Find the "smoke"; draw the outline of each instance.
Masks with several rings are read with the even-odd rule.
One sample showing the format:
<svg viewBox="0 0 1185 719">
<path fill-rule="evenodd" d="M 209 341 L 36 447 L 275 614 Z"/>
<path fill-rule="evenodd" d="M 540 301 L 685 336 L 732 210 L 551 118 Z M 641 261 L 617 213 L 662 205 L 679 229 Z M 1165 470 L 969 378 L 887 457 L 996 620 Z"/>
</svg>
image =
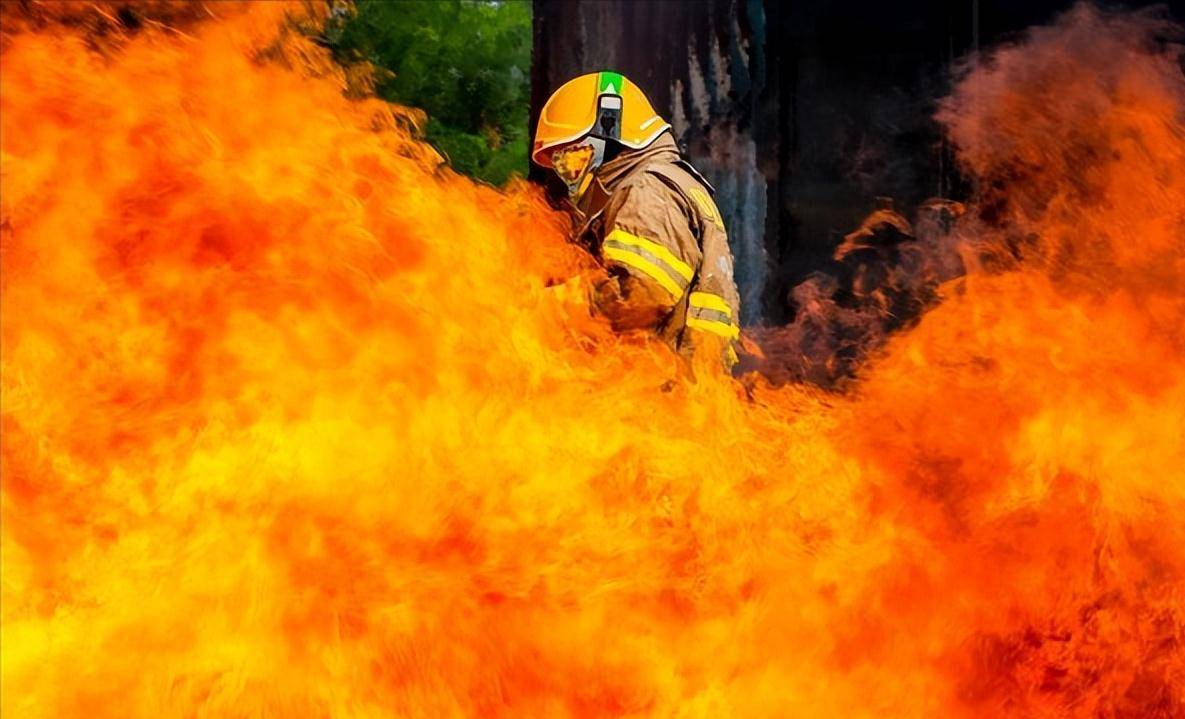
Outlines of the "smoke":
<svg viewBox="0 0 1185 719">
<path fill-rule="evenodd" d="M 1034 28 L 1014 43 L 1001 46 L 959 69 L 960 79 L 951 95 L 940 102 L 939 119 L 957 150 L 957 161 L 973 186 L 967 205 L 933 198 L 916 209 L 912 224 L 894 211 L 892 225 L 876 212 L 837 251 L 833 261 L 791 291 L 788 303 L 795 308 L 795 319 L 787 326 L 756 328 L 751 333 L 764 350 L 765 358 L 749 358 L 745 366 L 777 382 L 805 381 L 832 388 L 845 387 L 894 332 L 911 327 L 947 293 L 960 291 L 962 283 L 951 283 L 968 269 L 978 273 L 1007 272 L 1021 265 L 1044 270 L 1062 283 L 1077 282 L 1074 273 L 1096 274 L 1094 283 L 1113 290 L 1117 272 L 1131 269 L 1137 282 L 1165 274 L 1144 245 L 1128 253 L 1129 243 L 1114 238 L 1119 218 L 1101 204 L 1117 201 L 1129 209 L 1122 219 L 1145 218 L 1160 224 L 1146 235 L 1151 238 L 1175 238 L 1177 214 L 1163 204 L 1164 183 L 1172 171 L 1151 178 L 1138 169 L 1172 164 L 1181 121 L 1179 28 L 1165 18 L 1163 9 L 1113 14 L 1082 3 L 1049 27 Z M 1115 123 L 1116 113 L 1133 113 L 1147 122 Z M 1138 171 L 1123 187 L 1113 181 L 1131 168 Z M 1121 255 L 1138 264 L 1129 269 L 1116 266 Z"/>
<path fill-rule="evenodd" d="M 1181 139 L 1185 118 L 1185 82 L 1180 65 L 1182 30 L 1153 11 L 1135 14 L 1108 14 L 1089 5 L 1079 5 L 1053 26 L 1030 30 L 1022 43 L 998 49 L 980 68 L 973 68 L 943 105 L 940 116 L 958 150 L 959 163 L 977 180 L 977 233 L 994 233 L 995 255 L 1011 254 L 1063 281 L 1087 282 L 1107 291 L 1118 281 L 1142 284 L 1164 274 L 1156 264 L 1181 246 L 1181 206 L 1173 204 L 1180 181 Z"/>
<path fill-rule="evenodd" d="M 761 346 L 763 357 L 746 357 L 740 370 L 757 372 L 774 383 L 807 382 L 829 389 L 840 389 L 854 379 L 871 354 L 881 347 L 892 332 L 913 326 L 925 311 L 939 303 L 941 286 L 965 273 L 963 254 L 973 243 L 955 227 L 966 208 L 960 203 L 932 197 L 919 207 L 913 224 L 888 207 L 874 213 L 837 248 L 833 261 L 792 289 L 789 302 L 796 310 L 794 321 L 784 326 L 754 328 L 747 333 Z"/>
</svg>

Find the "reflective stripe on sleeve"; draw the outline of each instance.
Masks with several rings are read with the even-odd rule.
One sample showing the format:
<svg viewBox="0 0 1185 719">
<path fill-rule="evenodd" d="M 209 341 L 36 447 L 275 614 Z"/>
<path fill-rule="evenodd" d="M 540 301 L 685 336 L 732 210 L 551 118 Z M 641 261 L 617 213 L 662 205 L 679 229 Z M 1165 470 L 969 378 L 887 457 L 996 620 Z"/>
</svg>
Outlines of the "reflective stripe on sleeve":
<svg viewBox="0 0 1185 719">
<path fill-rule="evenodd" d="M 675 297 L 680 297 L 686 290 L 694 274 L 693 269 L 661 244 L 629 233 L 620 229 L 613 229 L 602 243 L 602 253 L 605 257 L 638 270 L 656 282 Z"/>
<path fill-rule="evenodd" d="M 723 313 L 725 317 L 731 318 L 732 311 L 731 308 L 723 298 L 718 295 L 701 291 L 695 291 L 690 294 L 689 301 L 691 306 L 705 309 L 714 310 L 718 312 Z"/>
<path fill-rule="evenodd" d="M 709 332 L 726 338 L 735 340 L 739 338 L 739 328 L 732 322 L 732 310 L 724 300 L 717 295 L 698 291 L 690 293 L 688 315 L 686 321 L 688 327 Z"/>
<path fill-rule="evenodd" d="M 686 326 L 696 329 L 709 332 L 730 339 L 735 340 L 739 338 L 739 329 L 729 323 L 699 318 L 694 315 L 689 315 L 686 321 Z"/>
</svg>

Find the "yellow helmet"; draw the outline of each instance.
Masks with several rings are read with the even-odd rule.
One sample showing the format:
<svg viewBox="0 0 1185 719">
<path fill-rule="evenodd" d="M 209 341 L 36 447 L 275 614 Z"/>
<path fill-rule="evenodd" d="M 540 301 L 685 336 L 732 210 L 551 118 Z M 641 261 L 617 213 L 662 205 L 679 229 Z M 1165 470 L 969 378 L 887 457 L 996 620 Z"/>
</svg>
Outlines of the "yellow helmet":
<svg viewBox="0 0 1185 719">
<path fill-rule="evenodd" d="M 542 109 L 536 129 L 531 160 L 544 167 L 552 167 L 552 155 L 556 149 L 588 137 L 616 141 L 627 147 L 640 149 L 648 146 L 664 131 L 671 127 L 655 111 L 643 92 L 633 83 L 617 72 L 604 71 L 580 76 L 567 82 L 554 92 Z"/>
</svg>

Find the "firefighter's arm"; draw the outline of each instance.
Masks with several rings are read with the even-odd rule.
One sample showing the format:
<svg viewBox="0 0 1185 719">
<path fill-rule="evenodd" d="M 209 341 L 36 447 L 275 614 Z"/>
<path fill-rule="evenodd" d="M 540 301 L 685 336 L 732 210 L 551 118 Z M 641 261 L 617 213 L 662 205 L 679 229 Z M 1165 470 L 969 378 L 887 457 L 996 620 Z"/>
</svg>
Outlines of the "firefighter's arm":
<svg viewBox="0 0 1185 719">
<path fill-rule="evenodd" d="M 722 229 L 711 228 L 704 234 L 703 259 L 700 275 L 690 293 L 687 325 L 694 330 L 711 333 L 732 341 L 739 340 L 739 310 L 740 302 L 733 278 L 732 260 L 725 234 Z"/>
<path fill-rule="evenodd" d="M 737 362 L 740 341 L 739 322 L 740 300 L 733 277 L 733 264 L 726 231 L 714 202 L 704 192 L 694 196 L 701 212 L 702 260 L 696 283 L 691 287 L 686 324 L 692 334 L 688 339 L 694 347 L 713 347 L 723 358 L 726 366 L 731 367 Z"/>
<path fill-rule="evenodd" d="M 691 236 L 686 216 L 676 196 L 658 180 L 644 176 L 615 192 L 605 209 L 600 255 L 610 275 L 594 287 L 593 305 L 620 330 L 652 328 L 659 324 L 687 293 L 700 258 L 694 240 L 687 241 Z"/>
</svg>

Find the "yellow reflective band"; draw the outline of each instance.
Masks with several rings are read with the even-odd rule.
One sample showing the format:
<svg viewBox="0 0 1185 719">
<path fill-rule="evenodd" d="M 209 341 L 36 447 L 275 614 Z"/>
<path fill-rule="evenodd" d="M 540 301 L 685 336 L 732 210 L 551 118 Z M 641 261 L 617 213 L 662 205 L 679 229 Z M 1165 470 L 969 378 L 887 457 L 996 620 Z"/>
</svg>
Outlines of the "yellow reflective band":
<svg viewBox="0 0 1185 719">
<path fill-rule="evenodd" d="M 735 340 L 739 338 L 739 329 L 734 325 L 714 320 L 708 320 L 692 316 L 688 316 L 686 320 L 686 325 L 692 328 L 712 333 L 725 338 Z"/>
<path fill-rule="evenodd" d="M 607 241 L 614 240 L 623 244 L 635 246 L 648 252 L 667 264 L 689 283 L 694 275 L 694 270 L 666 247 L 658 243 L 630 233 L 619 228 L 614 228 L 605 239 Z"/>
<path fill-rule="evenodd" d="M 732 314 L 731 309 L 725 300 L 719 296 L 711 293 L 695 291 L 690 294 L 689 301 L 691 306 L 701 308 L 714 310 L 722 313 L 731 318 Z"/>
<path fill-rule="evenodd" d="M 602 246 L 602 253 L 605 257 L 620 263 L 637 269 L 652 279 L 665 289 L 674 297 L 681 297 L 685 288 L 680 286 L 667 272 L 647 259 L 632 251 L 618 247 Z"/>
</svg>

